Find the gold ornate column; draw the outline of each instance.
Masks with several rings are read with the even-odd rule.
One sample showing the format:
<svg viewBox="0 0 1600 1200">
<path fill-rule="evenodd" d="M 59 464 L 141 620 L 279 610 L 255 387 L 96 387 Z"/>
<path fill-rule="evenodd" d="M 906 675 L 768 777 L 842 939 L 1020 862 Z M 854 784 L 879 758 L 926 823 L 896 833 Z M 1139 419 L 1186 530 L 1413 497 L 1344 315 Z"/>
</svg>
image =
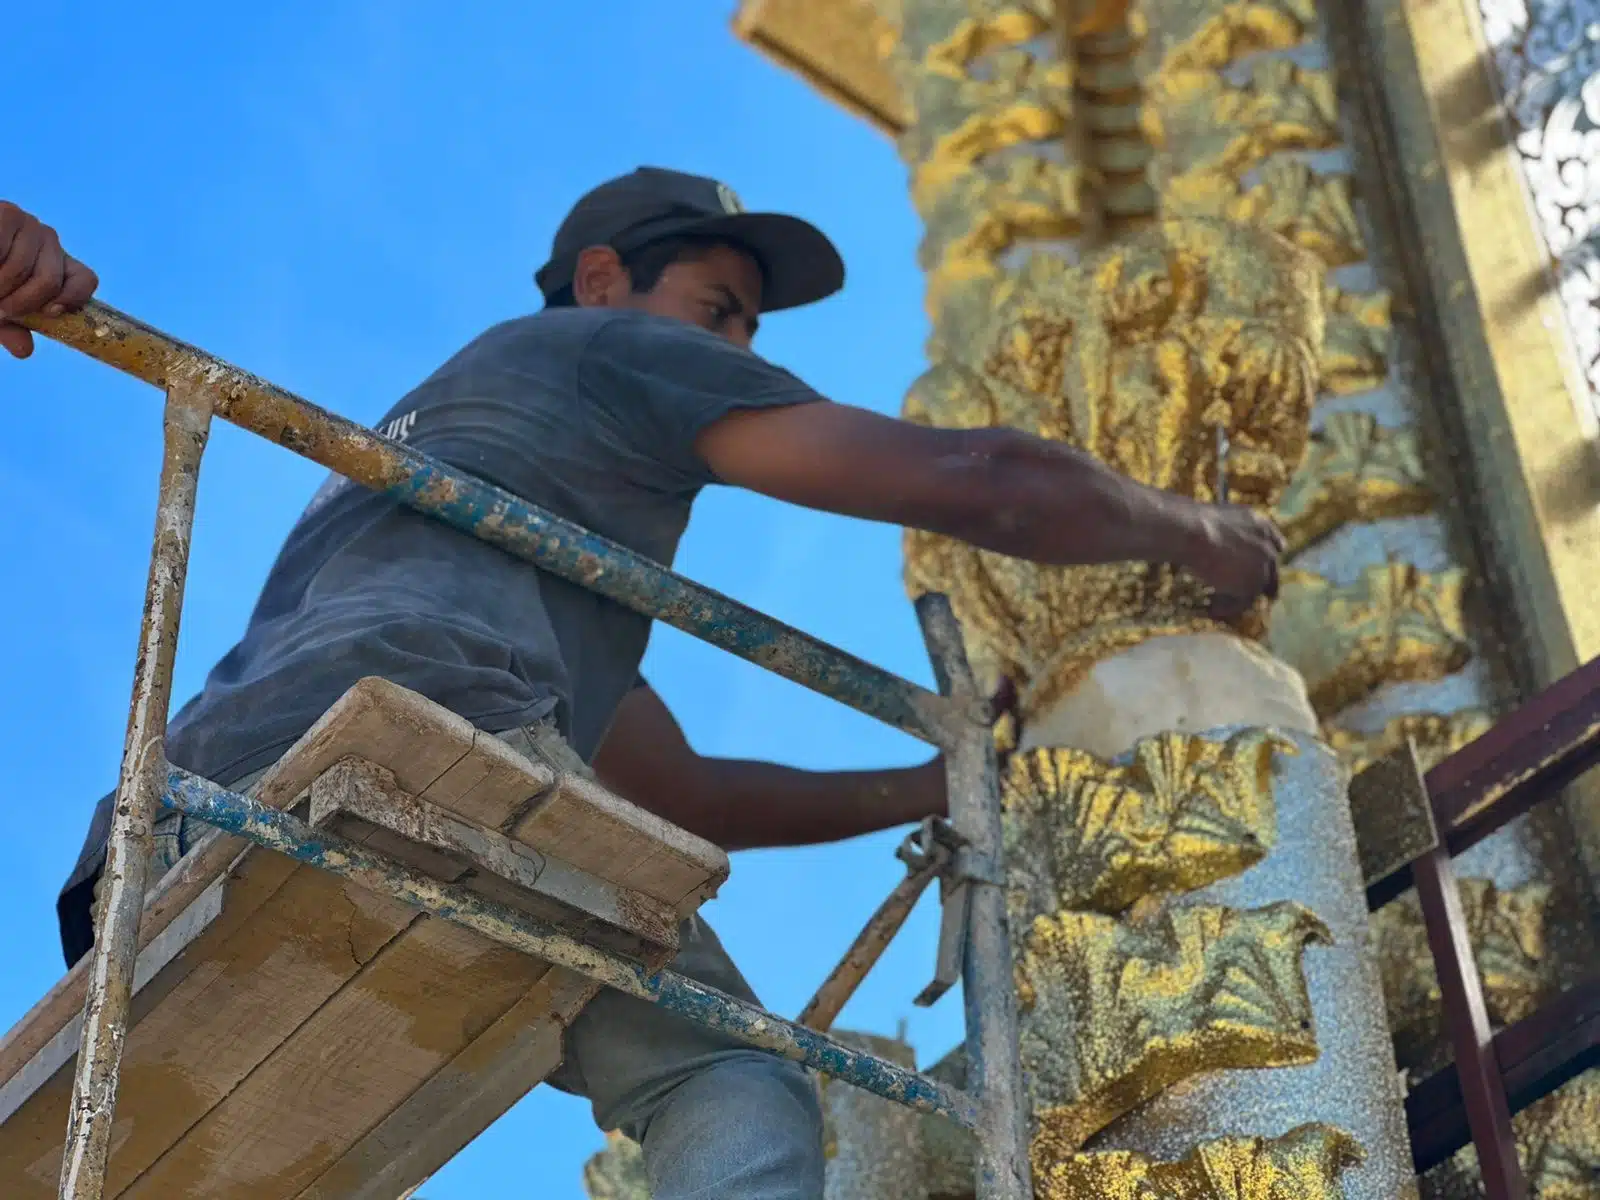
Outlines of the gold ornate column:
<svg viewBox="0 0 1600 1200">
<path fill-rule="evenodd" d="M 1579 178 L 1600 21 L 1576 20 L 1573 0 L 1142 0 L 1134 5 L 989 1 L 747 0 L 740 19 L 750 40 L 899 138 L 928 227 L 932 364 L 907 397 L 907 415 L 944 424 L 1010 423 L 1081 444 L 1141 478 L 1204 496 L 1214 474 L 1215 423 L 1225 424 L 1235 497 L 1275 506 L 1294 553 L 1272 622 L 1222 631 L 1200 619 L 1191 582 L 1161 571 L 1060 576 L 912 538 L 911 583 L 953 592 L 993 675 L 1021 683 L 1025 722 L 1010 781 L 1011 853 L 1026 1050 L 1038 1081 L 1040 1195 L 1385 1197 L 1405 1191 L 1391 1105 L 1353 1114 L 1329 1098 L 1343 1081 L 1381 1076 L 1376 992 L 1358 964 L 1367 927 L 1347 869 L 1313 858 L 1311 847 L 1346 847 L 1350 834 L 1327 745 L 1356 767 L 1412 736 L 1431 761 L 1474 737 L 1512 696 L 1600 652 L 1594 595 L 1596 330 L 1591 203 L 1565 186 Z M 1600 864 L 1600 788 L 1510 827 L 1463 858 L 1466 900 L 1494 1020 L 1508 1023 L 1585 965 L 1590 877 L 1574 862 L 1574 844 Z M 1208 352 L 1231 321 L 1282 345 L 1306 336 L 1310 309 L 1287 261 L 1250 272 L 1258 288 L 1229 290 L 1228 256 L 1193 252 L 1211 221 L 1233 226 L 1232 239 L 1281 235 L 1323 270 L 1315 380 L 1304 399 L 1257 360 Z M 1381 913 L 1376 929 L 1396 1047 L 1413 1078 L 1441 1062 L 1436 995 L 1409 900 Z M 1596 1169 L 1592 1072 L 1516 1121 L 1536 1197 L 1586 1197 Z M 929 1121 L 923 1139 L 932 1200 L 967 1196 L 960 1141 Z M 1472 1195 L 1469 1154 L 1428 1180 L 1430 1195 Z M 901 86 L 874 53 L 900 36 Z M 1496 86 L 1508 89 L 1515 146 L 1496 107 Z"/>
</svg>

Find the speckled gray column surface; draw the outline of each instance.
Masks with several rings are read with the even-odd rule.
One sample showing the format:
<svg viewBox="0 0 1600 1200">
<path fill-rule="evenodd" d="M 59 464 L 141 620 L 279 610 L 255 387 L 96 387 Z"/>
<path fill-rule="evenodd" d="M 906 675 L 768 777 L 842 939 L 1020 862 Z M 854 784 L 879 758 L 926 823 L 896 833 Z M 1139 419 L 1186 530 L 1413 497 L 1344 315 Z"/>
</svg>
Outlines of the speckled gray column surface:
<svg viewBox="0 0 1600 1200">
<path fill-rule="evenodd" d="M 1332 931 L 1336 945 L 1309 947 L 1304 960 L 1320 1053 L 1318 1062 L 1298 1068 L 1211 1072 L 1174 1087 L 1096 1136 L 1087 1149 L 1130 1149 L 1164 1158 L 1181 1158 L 1200 1141 L 1231 1134 L 1276 1136 L 1306 1122 L 1326 1122 L 1350 1132 L 1367 1152 L 1367 1161 L 1343 1176 L 1346 1200 L 1393 1200 L 1414 1185 L 1398 1075 L 1384 1013 L 1378 973 L 1369 948 L 1368 920 L 1346 794 L 1347 774 L 1327 746 L 1304 734 L 1285 734 L 1296 744 L 1297 754 L 1279 753 L 1274 764 L 1274 788 L 1278 817 L 1277 847 L 1259 864 L 1243 874 L 1184 897 L 1178 903 L 1224 904 L 1242 910 L 1290 899 L 1310 908 Z"/>
</svg>

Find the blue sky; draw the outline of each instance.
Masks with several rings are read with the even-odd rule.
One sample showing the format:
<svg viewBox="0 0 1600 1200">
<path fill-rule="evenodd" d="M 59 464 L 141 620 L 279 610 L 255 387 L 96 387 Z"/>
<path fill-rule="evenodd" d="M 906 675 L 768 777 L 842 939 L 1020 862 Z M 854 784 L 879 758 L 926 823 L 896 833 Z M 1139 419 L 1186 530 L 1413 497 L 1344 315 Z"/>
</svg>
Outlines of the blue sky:
<svg viewBox="0 0 1600 1200">
<path fill-rule="evenodd" d="M 758 349 L 838 399 L 893 412 L 922 362 L 922 283 L 913 258 L 918 227 L 891 142 L 742 46 L 729 32 L 730 0 L 444 5 L 385 0 L 235 6 L 174 1 L 158 6 L 32 6 L 7 28 L 6 140 L 0 192 L 54 222 L 70 251 L 100 271 L 102 299 L 349 416 L 369 422 L 481 327 L 537 306 L 530 279 L 567 204 L 590 184 L 645 163 L 723 176 L 751 207 L 784 207 L 816 221 L 838 241 L 850 268 L 846 292 L 818 307 L 766 322 Z M 151 389 L 50 345 L 27 364 L 0 363 L 0 486 L 11 512 L 0 524 L 0 625 L 7 633 L 0 741 L 10 777 L 10 837 L 0 840 L 0 910 L 8 914 L 0 1028 L 16 1020 L 61 973 L 52 900 L 75 855 L 93 801 L 115 778 L 154 506 L 160 399 Z M 931 678 L 899 579 L 898 533 L 720 490 L 702 497 L 678 569 L 923 683 Z M 737 855 L 733 879 L 708 914 L 766 1002 L 792 1016 L 899 874 L 886 835 L 832 848 Z M 319 481 L 320 469 L 229 427 L 219 428 L 206 461 L 175 693 L 181 704 L 238 635 L 280 539 Z M 826 767 L 902 764 L 925 755 L 914 742 L 666 629 L 655 634 L 645 667 L 702 752 Z M 424 1189 L 432 1200 L 516 1193 L 565 1200 L 582 1196 L 579 1166 L 602 1143 L 582 1103 L 541 1088 L 505 1117 Z M 926 903 L 842 1019 L 844 1026 L 889 1033 L 904 1016 L 924 1057 L 941 1053 L 960 1036 L 957 996 L 926 1013 L 909 1005 L 932 969 L 936 911 Z"/>
</svg>

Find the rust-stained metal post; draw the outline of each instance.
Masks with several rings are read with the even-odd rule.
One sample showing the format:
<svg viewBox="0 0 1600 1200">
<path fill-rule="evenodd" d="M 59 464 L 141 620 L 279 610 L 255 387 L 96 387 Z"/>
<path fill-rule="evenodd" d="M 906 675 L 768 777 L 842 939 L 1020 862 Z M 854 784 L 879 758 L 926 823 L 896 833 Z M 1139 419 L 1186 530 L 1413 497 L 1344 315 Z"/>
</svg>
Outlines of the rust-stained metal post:
<svg viewBox="0 0 1600 1200">
<path fill-rule="evenodd" d="M 979 1106 L 976 1200 L 1033 1200 L 1027 1130 L 1027 1100 L 1020 1062 L 1018 1020 L 1002 858 L 1001 800 L 997 756 L 992 732 L 985 724 L 951 716 L 944 749 L 951 823 L 965 842 L 956 853 L 952 874 L 969 895 L 962 977 L 966 1023 L 967 1089 Z M 916 609 L 941 691 L 954 701 L 957 712 L 982 709 L 958 622 L 946 596 L 928 593 L 917 600 Z"/>
<path fill-rule="evenodd" d="M 154 535 L 127 733 L 103 874 L 102 899 L 86 987 L 86 999 L 59 1191 L 62 1200 L 100 1200 L 108 1160 L 120 1062 L 124 1044 L 152 841 L 152 825 L 168 780 L 164 748 L 173 668 L 190 547 L 199 469 L 212 418 L 211 398 L 201 391 L 170 389 L 164 413 L 164 447 Z"/>
<path fill-rule="evenodd" d="M 908 872 L 873 914 L 838 964 L 797 1017 L 797 1023 L 820 1032 L 826 1032 L 902 927 L 927 887 L 940 873 L 948 859 L 935 848 L 921 861 L 908 860 Z"/>
</svg>

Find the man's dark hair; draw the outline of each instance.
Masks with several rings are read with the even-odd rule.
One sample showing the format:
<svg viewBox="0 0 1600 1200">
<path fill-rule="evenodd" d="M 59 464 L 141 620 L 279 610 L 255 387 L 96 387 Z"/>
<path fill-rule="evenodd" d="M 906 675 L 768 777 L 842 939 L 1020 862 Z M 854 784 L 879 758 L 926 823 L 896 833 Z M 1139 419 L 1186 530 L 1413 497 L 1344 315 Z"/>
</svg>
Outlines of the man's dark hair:
<svg viewBox="0 0 1600 1200">
<path fill-rule="evenodd" d="M 643 294 L 653 291 L 667 267 L 677 262 L 698 260 L 716 246 L 727 246 L 746 254 L 750 253 L 746 248 L 724 237 L 685 235 L 660 239 L 620 255 L 621 264 L 628 270 L 634 294 Z M 545 301 L 545 308 L 573 307 L 577 303 L 572 286 L 568 284 Z M 757 258 L 757 263 L 766 282 L 766 266 Z"/>
</svg>

